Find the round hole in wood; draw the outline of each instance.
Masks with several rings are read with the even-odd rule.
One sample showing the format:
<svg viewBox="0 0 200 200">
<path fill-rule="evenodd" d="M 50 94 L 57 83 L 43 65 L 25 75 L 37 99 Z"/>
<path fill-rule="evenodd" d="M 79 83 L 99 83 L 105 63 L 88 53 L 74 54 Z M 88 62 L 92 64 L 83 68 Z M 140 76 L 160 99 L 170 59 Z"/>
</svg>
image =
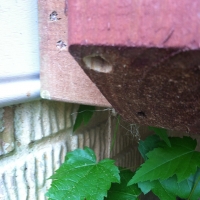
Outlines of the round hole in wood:
<svg viewBox="0 0 200 200">
<path fill-rule="evenodd" d="M 105 59 L 98 55 L 99 56 L 95 55 L 97 56 L 92 55 L 94 56 L 87 56 L 83 58 L 83 62 L 84 62 L 86 67 L 95 71 L 104 73 L 108 73 L 112 71 L 112 65 L 107 61 Z"/>
</svg>

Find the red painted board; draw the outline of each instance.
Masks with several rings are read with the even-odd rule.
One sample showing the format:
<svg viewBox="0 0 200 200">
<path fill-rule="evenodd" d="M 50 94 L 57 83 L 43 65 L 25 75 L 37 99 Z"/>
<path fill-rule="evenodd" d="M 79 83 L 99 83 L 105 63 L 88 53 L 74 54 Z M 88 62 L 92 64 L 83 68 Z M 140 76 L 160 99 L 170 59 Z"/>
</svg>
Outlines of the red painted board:
<svg viewBox="0 0 200 200">
<path fill-rule="evenodd" d="M 93 0 L 68 0 L 69 24 L 69 44 L 82 44 L 87 45 L 91 44 L 100 45 L 140 46 L 151 47 L 181 47 L 185 48 L 198 49 L 200 44 L 200 0 L 161 0 L 116 0 L 112 1 L 104 0 L 99 1 Z"/>
</svg>

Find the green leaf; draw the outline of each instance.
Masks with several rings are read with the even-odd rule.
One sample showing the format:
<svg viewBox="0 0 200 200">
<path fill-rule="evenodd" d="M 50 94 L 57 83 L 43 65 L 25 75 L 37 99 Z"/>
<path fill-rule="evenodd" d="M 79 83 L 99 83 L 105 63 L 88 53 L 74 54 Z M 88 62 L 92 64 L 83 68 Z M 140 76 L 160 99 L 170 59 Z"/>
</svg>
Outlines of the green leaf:
<svg viewBox="0 0 200 200">
<path fill-rule="evenodd" d="M 178 182 L 182 181 L 190 176 L 190 175 L 195 173 L 198 167 L 200 167 L 200 152 L 196 152 L 195 150 L 197 143 L 196 141 L 189 137 L 178 138 L 174 137 L 175 138 L 170 138 L 170 140 L 172 147 L 165 146 L 162 148 L 156 148 L 148 153 L 147 154 L 148 158 L 144 164 L 142 164 L 140 168 L 129 182 L 128 185 L 132 185 L 132 184 L 140 182 L 157 180 L 158 179 L 163 180 L 173 176 L 175 173 L 177 176 Z"/>
<path fill-rule="evenodd" d="M 113 183 L 111 186 L 110 190 L 108 192 L 108 197 L 104 199 L 109 200 L 114 200 L 118 199 L 123 200 L 135 200 L 139 199 L 137 198 L 141 193 L 140 189 L 138 188 L 137 184 L 135 184 L 131 186 L 127 186 L 127 184 L 130 179 L 134 174 L 132 171 L 128 170 L 126 170 L 122 169 L 120 172 L 120 176 L 121 182 L 120 184 L 117 183 Z"/>
<path fill-rule="evenodd" d="M 177 178 L 174 174 L 174 176 L 169 178 L 169 179 L 162 181 L 160 183 L 163 187 L 166 190 L 172 194 L 176 196 L 178 196 L 185 199 L 189 196 L 190 192 L 191 192 L 192 186 L 193 185 L 189 184 L 188 179 L 185 180 L 178 183 L 177 180 Z"/>
<path fill-rule="evenodd" d="M 175 175 L 166 180 L 161 181 L 157 180 L 151 182 L 149 181 L 138 183 L 139 188 L 141 189 L 144 194 L 145 194 L 152 190 L 153 193 L 159 197 L 159 199 L 167 199 L 176 200 L 176 198 L 177 196 L 183 199 L 198 200 L 196 199 L 200 198 L 200 174 L 200 170 L 199 167 L 196 173 L 185 180 L 179 183 L 178 184 L 177 179 Z"/>
<path fill-rule="evenodd" d="M 176 200 L 176 195 L 175 195 L 164 188 L 160 181 L 156 180 L 154 181 L 149 181 L 138 183 L 139 188 L 141 189 L 144 194 L 146 194 L 150 191 L 152 191 L 155 195 L 159 197 L 160 200 Z"/>
<path fill-rule="evenodd" d="M 146 155 L 148 152 L 153 150 L 154 148 L 159 147 L 160 138 L 156 135 L 151 135 L 147 137 L 144 141 L 140 140 L 139 143 L 138 149 L 140 153 L 144 159 L 145 160 L 147 160 L 148 159 Z"/>
<path fill-rule="evenodd" d="M 166 144 L 170 147 L 171 147 L 171 144 L 167 134 L 167 130 L 163 128 L 151 127 L 149 127 L 149 130 L 153 130 L 163 141 L 165 141 Z"/>
<path fill-rule="evenodd" d="M 198 168 L 197 172 L 193 175 L 191 175 L 188 179 L 187 184 L 191 187 L 192 185 L 192 189 L 188 198 L 188 199 L 193 200 L 195 200 L 200 199 L 200 168 Z"/>
<path fill-rule="evenodd" d="M 86 147 L 84 150 L 80 149 L 76 149 L 75 151 L 69 152 L 66 156 L 65 162 L 61 166 L 54 175 L 49 178 L 53 180 L 51 186 L 46 195 L 51 199 L 64 200 L 68 199 L 73 200 L 85 200 L 83 199 L 92 200 L 102 200 L 107 195 L 107 191 L 111 186 L 112 182 L 120 183 L 119 169 L 114 165 L 114 161 L 109 159 L 105 159 L 97 163 L 95 154 L 92 150 Z"/>
<path fill-rule="evenodd" d="M 92 117 L 95 110 L 95 106 L 81 105 L 80 104 L 78 111 L 78 112 L 75 123 L 73 129 L 73 131 L 77 130 L 81 125 L 83 122 L 85 126 L 86 125 L 87 125 L 90 120 Z"/>
</svg>

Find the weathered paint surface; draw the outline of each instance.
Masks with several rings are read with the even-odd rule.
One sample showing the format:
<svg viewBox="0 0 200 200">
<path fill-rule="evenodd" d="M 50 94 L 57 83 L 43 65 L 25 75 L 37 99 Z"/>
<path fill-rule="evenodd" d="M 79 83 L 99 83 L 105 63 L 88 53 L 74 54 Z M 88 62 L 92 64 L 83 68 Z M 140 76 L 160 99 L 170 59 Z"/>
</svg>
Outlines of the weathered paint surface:
<svg viewBox="0 0 200 200">
<path fill-rule="evenodd" d="M 77 0 L 68 0 L 69 32 L 69 48 L 71 53 L 79 64 L 108 100 L 111 104 L 124 118 L 130 122 L 168 128 L 169 129 L 200 133 L 200 47 L 200 39 L 199 35 L 200 31 L 200 2 L 196 0 L 192 1 L 188 0 L 177 1 L 167 0 L 163 1 L 155 0 L 137 0 L 117 1 L 115 2 L 103 0 L 98 2 L 91 0 L 86 5 L 83 1 Z"/>
<path fill-rule="evenodd" d="M 73 103 L 78 103 L 90 105 L 103 106 L 109 107 L 111 106 L 99 90 L 95 85 L 78 65 L 68 51 L 68 42 L 67 44 L 68 32 L 67 26 L 68 22 L 67 10 L 67 3 L 65 9 L 65 0 L 50 0 L 46 1 L 42 0 L 38 0 L 39 23 L 40 45 L 40 51 L 41 67 L 40 71 L 41 89 L 41 97 L 47 99 L 55 100 Z"/>
<path fill-rule="evenodd" d="M 200 45 L 200 39 L 199 35 L 200 31 L 200 1 L 196 0 L 191 1 L 189 0 L 141 0 L 122 0 L 111 1 L 103 0 L 99 1 L 91 0 L 86 2 L 79 0 L 68 0 L 69 32 L 69 44 L 96 45 L 106 45 L 111 46 L 115 45 L 126 46 L 131 46 L 160 47 L 158 48 L 166 47 L 198 49 Z"/>
</svg>

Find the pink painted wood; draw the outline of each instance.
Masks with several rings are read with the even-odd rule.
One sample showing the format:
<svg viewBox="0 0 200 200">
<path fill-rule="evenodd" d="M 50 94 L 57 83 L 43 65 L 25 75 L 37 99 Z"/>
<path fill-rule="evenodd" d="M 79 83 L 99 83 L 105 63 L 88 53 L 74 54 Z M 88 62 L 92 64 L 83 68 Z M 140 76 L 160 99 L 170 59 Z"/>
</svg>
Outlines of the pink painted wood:
<svg viewBox="0 0 200 200">
<path fill-rule="evenodd" d="M 39 14 L 39 22 L 41 62 L 41 71 L 40 75 L 41 81 L 41 94 L 42 98 L 60 101 L 93 105 L 109 107 L 111 106 L 95 85 L 84 72 L 78 64 L 74 61 L 73 57 L 69 54 L 68 49 L 68 45 L 67 40 L 68 36 L 67 27 L 68 22 L 67 9 L 65 12 L 65 0 L 38 0 Z"/>
<path fill-rule="evenodd" d="M 103 0 L 99 1 L 93 0 L 86 1 L 76 0 L 68 0 L 69 14 L 69 44 L 80 44 L 111 45 L 157 47 L 182 47 L 194 49 L 198 49 L 200 44 L 200 0 L 161 0 L 117 0 L 113 1 Z"/>
</svg>

